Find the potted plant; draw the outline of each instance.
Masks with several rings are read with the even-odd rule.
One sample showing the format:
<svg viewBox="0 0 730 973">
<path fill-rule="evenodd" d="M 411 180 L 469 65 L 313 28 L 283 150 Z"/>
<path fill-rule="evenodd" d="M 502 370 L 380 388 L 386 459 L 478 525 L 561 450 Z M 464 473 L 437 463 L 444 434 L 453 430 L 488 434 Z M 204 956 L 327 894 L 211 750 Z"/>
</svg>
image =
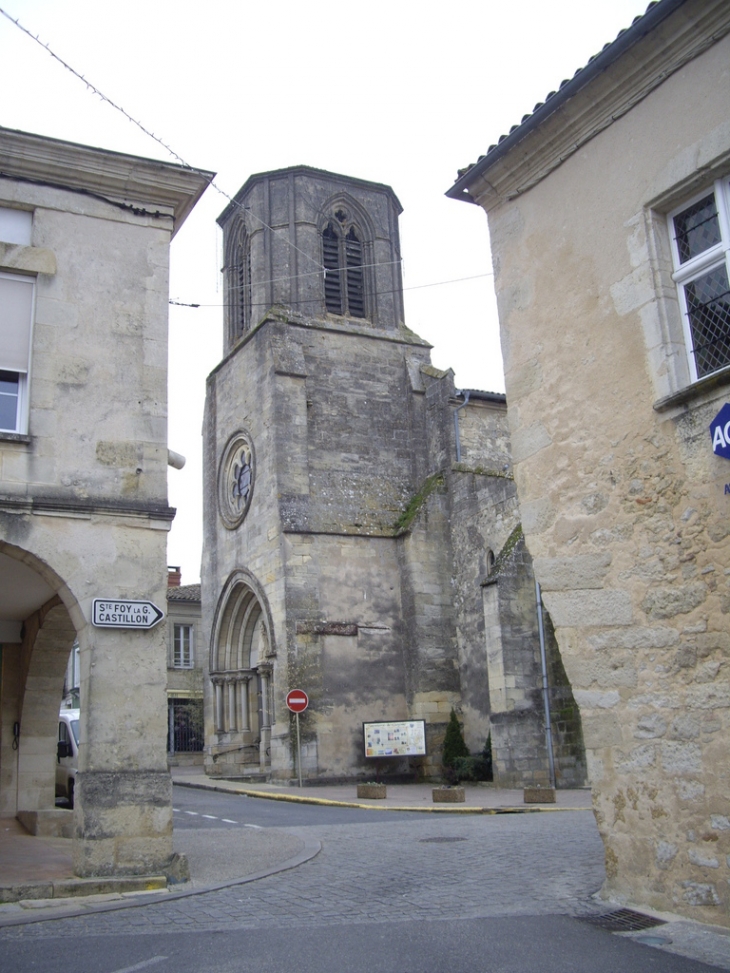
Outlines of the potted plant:
<svg viewBox="0 0 730 973">
<path fill-rule="evenodd" d="M 377 782 L 364 782 L 357 784 L 357 797 L 360 799 L 386 799 L 386 784 Z"/>
</svg>

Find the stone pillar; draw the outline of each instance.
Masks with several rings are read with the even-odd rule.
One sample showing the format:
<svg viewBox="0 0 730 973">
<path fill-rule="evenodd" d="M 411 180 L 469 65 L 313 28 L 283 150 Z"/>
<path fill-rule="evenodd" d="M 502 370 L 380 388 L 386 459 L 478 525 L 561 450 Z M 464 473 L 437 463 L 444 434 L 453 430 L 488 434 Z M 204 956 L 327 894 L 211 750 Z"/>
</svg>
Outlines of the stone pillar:
<svg viewBox="0 0 730 973">
<path fill-rule="evenodd" d="M 270 726 L 268 693 L 269 673 L 263 670 L 260 674 L 261 698 L 262 729 Z"/>
<path fill-rule="evenodd" d="M 271 675 L 271 671 L 269 667 L 265 670 L 259 670 L 261 699 L 260 753 L 260 770 L 265 771 L 270 762 L 271 729 L 269 699 L 269 682 Z"/>
<path fill-rule="evenodd" d="M 222 685 L 220 677 L 211 677 L 214 686 L 215 700 L 215 728 L 217 732 L 223 732 L 224 728 L 223 696 Z"/>
<path fill-rule="evenodd" d="M 250 731 L 249 697 L 249 688 L 250 676 L 244 676 L 240 682 L 240 707 L 241 727 L 242 731 Z"/>
<path fill-rule="evenodd" d="M 163 624 L 147 631 L 93 628 L 89 625 L 79 633 L 81 672 L 80 743 L 75 793 L 73 858 L 75 873 L 82 877 L 129 874 L 165 874 L 173 860 L 172 833 L 172 784 L 167 764 L 166 743 L 167 720 L 166 691 L 166 628 Z M 164 602 L 164 592 L 154 597 L 154 602 Z"/>
<path fill-rule="evenodd" d="M 237 716 L 236 693 L 237 684 L 234 676 L 227 676 L 225 680 L 227 688 L 228 698 L 228 711 L 229 715 L 228 726 L 229 730 L 233 731 L 237 730 Z"/>
</svg>

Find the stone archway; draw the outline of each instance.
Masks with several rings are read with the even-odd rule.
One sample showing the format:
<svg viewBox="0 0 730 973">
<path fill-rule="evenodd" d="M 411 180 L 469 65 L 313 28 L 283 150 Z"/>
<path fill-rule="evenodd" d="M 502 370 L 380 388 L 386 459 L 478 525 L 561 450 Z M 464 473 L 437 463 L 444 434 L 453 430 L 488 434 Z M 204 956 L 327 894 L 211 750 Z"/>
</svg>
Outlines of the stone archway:
<svg viewBox="0 0 730 973">
<path fill-rule="evenodd" d="M 2 677 L 0 684 L 0 814 L 18 817 L 31 833 L 72 835 L 72 815 L 55 809 L 55 774 L 58 716 L 66 667 L 70 650 L 78 633 L 70 613 L 79 608 L 73 603 L 69 609 L 57 592 L 63 589 L 63 582 L 47 566 L 26 552 L 6 543 L 0 543 L 0 641 L 2 645 Z"/>
<path fill-rule="evenodd" d="M 238 571 L 230 578 L 220 597 L 213 628 L 210 659 L 210 678 L 212 686 L 212 715 L 213 733 L 207 771 L 214 776 L 241 776 L 256 772 L 265 773 L 270 766 L 271 727 L 274 720 L 273 695 L 273 673 L 275 650 L 272 635 L 272 623 L 266 600 L 256 580 L 248 572 Z"/>
</svg>

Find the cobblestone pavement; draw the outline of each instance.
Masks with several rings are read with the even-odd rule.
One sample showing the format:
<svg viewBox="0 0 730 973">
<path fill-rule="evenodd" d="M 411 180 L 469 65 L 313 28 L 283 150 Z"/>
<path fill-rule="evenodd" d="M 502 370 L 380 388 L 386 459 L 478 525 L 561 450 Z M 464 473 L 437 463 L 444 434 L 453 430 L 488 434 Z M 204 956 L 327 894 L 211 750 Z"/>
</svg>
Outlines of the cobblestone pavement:
<svg viewBox="0 0 730 973">
<path fill-rule="evenodd" d="M 246 884 L 122 910 L 40 922 L 0 930 L 0 942 L 28 938 L 141 934 L 161 931 L 163 927 L 198 931 L 284 927 L 345 923 L 392 922 L 439 917 L 464 919 L 502 915 L 540 915 L 597 911 L 592 897 L 603 881 L 603 851 L 592 813 L 578 811 L 559 814 L 480 816 L 432 816 L 405 821 L 287 828 L 288 833 L 322 841 L 322 852 L 311 861 L 295 869 Z"/>
</svg>

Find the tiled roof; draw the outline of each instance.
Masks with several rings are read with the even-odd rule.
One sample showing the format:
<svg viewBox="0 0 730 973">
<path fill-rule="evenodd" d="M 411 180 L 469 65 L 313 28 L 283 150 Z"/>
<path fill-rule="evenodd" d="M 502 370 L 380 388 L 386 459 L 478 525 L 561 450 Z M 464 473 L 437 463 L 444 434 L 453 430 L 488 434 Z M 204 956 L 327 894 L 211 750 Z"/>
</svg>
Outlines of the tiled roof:
<svg viewBox="0 0 730 973">
<path fill-rule="evenodd" d="M 562 91 L 570 84 L 572 94 L 590 80 L 594 73 L 590 68 L 599 58 L 612 56 L 605 54 L 616 45 L 616 57 L 620 54 L 619 42 L 630 31 L 639 37 L 643 33 L 640 27 L 653 9 L 657 15 L 665 12 L 659 8 L 666 8 L 666 16 L 684 0 L 652 0 L 644 14 L 636 17 L 629 28 L 621 30 L 614 41 L 605 44 L 601 51 L 592 56 L 584 67 L 578 69 L 572 78 L 563 80 L 557 90 L 549 92 L 544 101 L 535 105 L 533 111 L 524 115 L 520 123 L 513 126 L 508 133 L 501 136 L 495 144 L 490 145 L 485 155 L 480 156 L 476 162 L 458 171 L 457 184 L 472 170 L 485 168 L 479 165 L 489 158 L 507 138 L 513 144 L 520 140 L 522 134 L 520 130 L 525 126 L 525 134 L 538 122 L 558 108 L 565 100 L 565 95 L 569 93 Z M 647 31 L 653 27 L 656 17 L 651 17 L 646 24 Z M 446 195 L 457 195 L 455 188 Z"/>
<path fill-rule="evenodd" d="M 479 400 L 497 402 L 506 402 L 506 394 L 492 391 L 473 389 L 456 389 L 455 392 L 456 397 L 464 398 L 468 393 L 470 400 Z"/>
<path fill-rule="evenodd" d="M 167 600 L 181 602 L 200 602 L 201 598 L 201 586 L 199 583 L 190 585 L 171 587 L 167 588 Z"/>
</svg>

